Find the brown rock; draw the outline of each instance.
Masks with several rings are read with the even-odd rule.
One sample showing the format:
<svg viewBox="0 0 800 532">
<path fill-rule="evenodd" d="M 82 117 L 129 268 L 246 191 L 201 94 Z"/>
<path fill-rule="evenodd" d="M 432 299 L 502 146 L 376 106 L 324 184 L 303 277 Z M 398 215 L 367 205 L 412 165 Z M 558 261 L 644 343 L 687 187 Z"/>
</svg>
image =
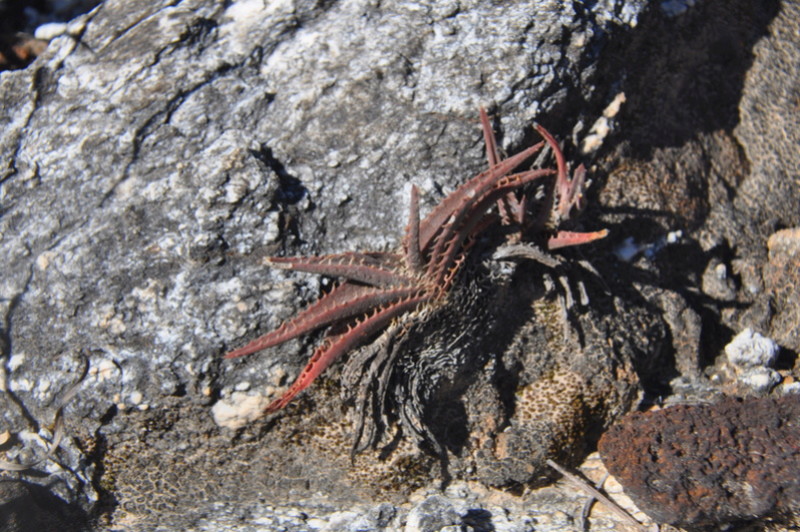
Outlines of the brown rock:
<svg viewBox="0 0 800 532">
<path fill-rule="evenodd" d="M 727 398 L 715 405 L 683 405 L 658 411 L 632 414 L 604 434 L 599 443 L 599 450 L 606 466 L 640 508 L 657 521 L 685 527 L 709 525 L 755 518 L 782 517 L 796 513 L 800 507 L 800 409 L 800 395 L 788 395 L 778 399 L 769 398 L 744 401 Z"/>
<path fill-rule="evenodd" d="M 774 314 L 771 324 L 772 328 L 771 332 L 778 343 L 794 351 L 800 350 L 800 306 L 798 302 L 800 298 L 800 228 L 792 228 L 778 231 L 769 237 L 767 244 L 769 250 L 768 261 L 764 268 L 764 280 L 768 293 L 771 298 Z"/>
</svg>

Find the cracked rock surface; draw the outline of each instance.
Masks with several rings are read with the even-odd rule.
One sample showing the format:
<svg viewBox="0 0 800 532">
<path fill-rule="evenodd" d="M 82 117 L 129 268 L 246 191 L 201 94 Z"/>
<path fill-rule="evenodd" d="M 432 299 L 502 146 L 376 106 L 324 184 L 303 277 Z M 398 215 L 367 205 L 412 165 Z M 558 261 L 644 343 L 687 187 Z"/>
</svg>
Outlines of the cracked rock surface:
<svg viewBox="0 0 800 532">
<path fill-rule="evenodd" d="M 270 421 L 258 420 L 262 406 L 302 365 L 311 347 L 304 339 L 238 362 L 223 362 L 220 355 L 247 338 L 277 324 L 320 293 L 320 280 L 268 270 L 261 259 L 271 255 L 393 248 L 399 241 L 411 182 L 421 187 L 424 211 L 486 164 L 475 119 L 479 103 L 515 111 L 498 113 L 503 146 L 512 151 L 527 143 L 532 119 L 563 116 L 567 98 L 593 98 L 592 72 L 607 32 L 631 27 L 644 3 L 634 2 L 578 12 L 557 2 L 520 2 L 501 9 L 488 3 L 437 3 L 435 9 L 408 2 L 378 4 L 364 1 L 318 4 L 248 0 L 227 4 L 198 0 L 142 4 L 110 1 L 72 22 L 29 69 L 3 74 L 2 187 L 2 295 L 6 365 L 5 421 L 15 434 L 23 429 L 41 433 L 57 399 L 86 356 L 92 366 L 79 395 L 64 412 L 69 434 L 52 469 L 56 492 L 67 500 L 95 502 L 111 524 L 183 526 L 204 515 L 209 504 L 246 504 L 265 496 L 279 504 L 328 491 L 337 505 L 382 497 L 396 502 L 443 476 L 437 460 L 406 439 L 384 460 L 375 451 L 347 460 L 353 425 L 337 394 L 335 373 L 316 385 L 298 405 Z M 506 372 L 524 365 L 527 371 L 504 379 L 531 390 L 530 422 L 508 431 L 501 449 L 491 443 L 514 420 L 493 382 L 496 366 L 472 368 L 476 400 L 461 407 L 468 430 L 483 425 L 480 434 L 459 429 L 449 468 L 455 477 L 480 478 L 495 486 L 536 480 L 544 475 L 543 457 L 558 451 L 554 438 L 569 444 L 563 456 L 579 458 L 585 438 L 631 407 L 638 392 L 630 340 L 605 345 L 584 363 L 578 336 L 563 338 L 555 299 L 540 304 L 550 322 L 511 327 L 503 344 L 517 346 L 501 361 Z M 561 398 L 545 390 L 554 373 L 568 375 L 576 390 Z M 642 336 L 661 334 L 657 319 L 621 300 L 615 303 L 647 323 Z M 567 427 L 554 426 L 541 409 L 561 403 Z M 38 447 L 16 448 L 9 457 L 21 461 Z M 540 280 L 524 293 L 538 299 L 543 293 Z M 593 343 L 603 336 L 602 327 L 585 331 Z M 521 454 L 534 450 L 542 457 L 526 461 Z M 551 355 L 529 364 L 552 345 Z"/>
<path fill-rule="evenodd" d="M 55 410 L 87 357 L 91 367 L 79 394 L 64 407 L 65 437 L 57 453 L 28 476 L 94 519 L 96 526 L 148 530 L 284 527 L 289 530 L 436 523 L 515 530 L 574 527 L 575 494 L 531 490 L 553 478 L 542 462 L 547 456 L 578 464 L 605 428 L 636 404 L 643 387 L 661 394 L 677 376 L 702 391 L 703 371 L 741 325 L 774 337 L 783 348 L 794 344 L 792 294 L 777 282 L 795 257 L 787 239 L 775 240 L 762 278 L 768 237 L 781 227 L 800 227 L 789 177 L 775 173 L 761 136 L 774 136 L 757 97 L 770 91 L 741 83 L 774 11 L 708 0 L 675 17 L 642 0 L 568 4 L 553 1 L 485 2 L 307 2 L 246 0 L 224 3 L 203 0 L 136 2 L 111 0 L 71 22 L 28 69 L 0 73 L 0 384 L 0 421 L 13 438 L 2 446 L 6 459 L 25 464 L 42 457 L 53 436 Z M 480 356 L 452 401 L 453 423 L 437 430 L 448 440 L 448 466 L 404 437 L 387 453 L 368 451 L 349 460 L 353 413 L 341 397 L 337 365 L 286 411 L 264 420 L 260 409 L 293 379 L 321 337 L 315 334 L 240 360 L 222 361 L 223 353 L 273 328 L 329 287 L 329 280 L 271 270 L 263 262 L 267 256 L 393 249 L 400 243 L 411 183 L 419 186 L 423 213 L 486 165 L 476 114 L 481 103 L 492 111 L 502 150 L 512 154 L 536 141 L 530 126 L 535 119 L 555 133 L 573 164 L 594 162 L 575 147 L 621 89 L 628 97 L 590 171 L 589 206 L 575 230 L 611 228 L 609 239 L 565 254 L 567 267 L 557 274 L 538 264 L 507 263 L 486 307 L 496 317 L 481 335 Z M 469 490 L 433 494 L 446 472 Z M 725 14 L 740 22 L 716 43 L 710 37 Z M 782 180 L 779 194 L 751 210 L 769 180 Z M 612 252 L 629 237 L 641 251 L 628 262 Z M 671 60 L 668 84 L 648 68 L 664 56 Z M 708 95 L 685 87 L 688 79 L 711 80 Z M 780 321 L 745 308 L 766 309 L 773 293 Z M 676 246 L 657 244 L 676 229 L 685 235 Z M 565 316 L 559 301 L 574 293 L 576 302 Z M 729 60 L 721 77 L 719 53 Z"/>
</svg>

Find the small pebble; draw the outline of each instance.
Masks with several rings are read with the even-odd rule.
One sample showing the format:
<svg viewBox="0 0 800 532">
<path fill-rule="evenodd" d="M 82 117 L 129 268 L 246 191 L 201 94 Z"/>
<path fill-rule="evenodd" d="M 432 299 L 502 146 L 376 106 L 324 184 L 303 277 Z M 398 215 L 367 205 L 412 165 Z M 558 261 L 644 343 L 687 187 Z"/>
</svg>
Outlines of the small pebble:
<svg viewBox="0 0 800 532">
<path fill-rule="evenodd" d="M 142 393 L 138 391 L 134 391 L 134 392 L 130 394 L 130 402 L 134 405 L 138 405 L 142 402 L 143 398 L 143 397 Z"/>
<path fill-rule="evenodd" d="M 736 366 L 743 367 L 748 367 L 761 366 L 768 367 L 772 366 L 776 359 L 780 348 L 773 340 L 765 337 L 749 328 L 747 328 L 735 336 L 731 342 L 725 348 L 725 352 L 730 363 Z"/>
<path fill-rule="evenodd" d="M 57 37 L 67 33 L 68 25 L 67 23 L 59 22 L 53 22 L 44 24 L 37 27 L 34 33 L 35 38 L 37 39 L 49 41 Z"/>
</svg>

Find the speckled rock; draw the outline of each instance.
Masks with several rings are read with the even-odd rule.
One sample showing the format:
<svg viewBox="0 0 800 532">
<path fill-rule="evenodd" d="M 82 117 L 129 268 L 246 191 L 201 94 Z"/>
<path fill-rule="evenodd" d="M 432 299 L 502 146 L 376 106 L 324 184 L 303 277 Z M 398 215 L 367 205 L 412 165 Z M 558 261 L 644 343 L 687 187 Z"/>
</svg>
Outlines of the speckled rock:
<svg viewBox="0 0 800 532">
<path fill-rule="evenodd" d="M 707 105 L 689 128 L 714 138 L 705 148 L 664 148 L 663 139 L 679 145 L 672 120 L 631 107 L 650 129 L 645 136 L 624 111 L 644 93 L 636 65 L 652 63 L 647 58 L 616 68 L 607 61 L 633 38 L 675 47 L 675 31 L 651 31 L 658 9 L 643 17 L 645 1 L 582 3 L 522 1 L 509 4 L 440 2 L 433 8 L 410 2 L 162 2 L 136 3 L 117 0 L 73 21 L 29 69 L 0 74 L 0 162 L 0 351 L 3 355 L 0 406 L 4 429 L 45 439 L 59 399 L 75 379 L 82 352 L 92 363 L 80 393 L 63 410 L 67 433 L 57 457 L 30 475 L 32 482 L 47 482 L 63 499 L 92 504 L 108 525 L 137 530 L 275 526 L 304 531 L 317 515 L 354 523 L 382 501 L 399 508 L 414 490 L 435 488 L 446 475 L 520 492 L 551 478 L 540 460 L 550 454 L 576 462 L 608 424 L 638 400 L 641 381 L 675 373 L 668 360 L 681 341 L 685 372 L 695 372 L 703 354 L 697 316 L 710 320 L 705 301 L 693 301 L 693 277 L 679 277 L 699 246 L 692 240 L 622 265 L 608 250 L 626 237 L 649 238 L 662 229 L 664 204 L 688 209 L 676 218 L 698 222 L 706 207 L 735 190 L 746 174 L 740 151 Z M 578 163 L 581 136 L 623 88 L 629 95 L 620 115 L 607 121 L 608 143 L 620 134 L 671 152 L 686 164 L 665 163 L 655 168 L 680 170 L 680 185 L 644 172 L 636 187 L 620 173 L 596 171 L 583 224 L 612 229 L 610 241 L 570 253 L 558 273 L 536 264 L 507 263 L 492 296 L 499 317 L 480 342 L 469 371 L 461 372 L 452 398 L 431 414 L 447 443 L 448 461 L 442 461 L 397 432 L 387 431 L 391 446 L 351 457 L 353 409 L 343 400 L 336 367 L 280 416 L 255 420 L 259 406 L 280 392 L 307 359 L 316 338 L 305 338 L 234 363 L 220 360 L 225 351 L 280 323 L 329 286 L 328 281 L 266 269 L 266 255 L 391 249 L 399 243 L 411 182 L 421 189 L 423 212 L 486 165 L 475 115 L 479 103 L 491 107 L 504 152 L 528 146 L 531 120 L 538 119 L 562 139 L 571 162 Z M 732 13 L 757 29 L 743 37 L 735 31 L 714 50 L 734 50 L 735 58 L 750 57 L 753 38 L 767 23 Z M 537 507 L 536 528 L 557 530 L 573 523 L 572 512 Z M 673 19 L 691 35 L 710 36 L 694 26 L 726 19 L 691 10 Z M 41 458 L 44 446 L 17 444 L 5 454 L 10 461 Z M 698 109 L 678 99 L 665 99 L 676 122 Z M 675 62 L 667 70 L 694 81 L 698 63 Z M 651 73 L 643 77 L 667 92 L 680 85 Z M 710 88 L 740 86 L 713 73 Z M 675 304 L 670 320 L 659 317 L 665 299 Z M 709 174 L 709 196 L 696 198 Z M 571 498 L 558 495 L 552 504 L 574 504 Z M 696 9 L 723 9 L 709 0 Z"/>
<path fill-rule="evenodd" d="M 780 4 L 780 9 L 753 50 L 753 63 L 743 81 L 738 120 L 734 132 L 751 167 L 748 176 L 738 188 L 730 209 L 718 204 L 712 211 L 708 226 L 709 243 L 720 249 L 736 250 L 735 255 L 727 259 L 729 275 L 738 282 L 737 304 L 723 310 L 721 314 L 726 326 L 737 332 L 749 327 L 775 340 L 783 347 L 796 351 L 800 348 L 798 332 L 798 308 L 796 295 L 797 261 L 793 258 L 791 229 L 800 226 L 799 216 L 800 192 L 796 179 L 800 158 L 796 147 L 800 141 L 800 110 L 795 104 L 793 87 L 800 81 L 798 70 L 784 67 L 800 60 L 797 45 L 799 6 L 795 3 Z"/>
<path fill-rule="evenodd" d="M 791 394 L 778 399 L 724 400 L 715 405 L 677 406 L 654 412 L 632 414 L 604 434 L 598 447 L 607 468 L 625 488 L 627 494 L 656 521 L 684 527 L 704 526 L 753 519 L 789 519 L 800 510 L 800 431 L 800 394 Z"/>
<path fill-rule="evenodd" d="M 452 502 L 443 496 L 435 495 L 426 499 L 409 513 L 405 529 L 406 532 L 433 532 L 441 530 L 446 527 L 457 527 L 462 525 L 462 518 Z"/>
<path fill-rule="evenodd" d="M 763 277 L 766 293 L 772 298 L 774 315 L 772 318 L 770 332 L 775 337 L 779 344 L 795 352 L 800 351 L 800 285 L 800 231 L 800 227 L 795 227 L 778 231 L 770 236 L 767 242 L 768 252 L 768 263 L 764 266 Z"/>
<path fill-rule="evenodd" d="M 65 532 L 82 532 L 91 530 L 89 517 L 77 504 L 70 504 L 50 493 L 45 487 L 17 480 L 4 479 L 0 481 L 0 527 L 4 532 L 28 532 L 38 530 L 57 530 Z"/>
<path fill-rule="evenodd" d="M 798 334 L 796 325 L 800 316 L 797 258 L 800 253 L 800 237 L 797 229 L 786 229 L 774 233 L 767 241 L 768 255 L 767 262 L 747 269 L 750 285 L 758 288 L 751 291 L 754 296 L 749 307 L 741 313 L 730 313 L 741 322 L 757 324 L 764 333 L 775 334 L 773 339 L 747 328 L 735 336 L 725 347 L 725 356 L 720 356 L 709 372 L 713 380 L 726 394 L 738 396 L 763 396 L 769 393 L 779 394 L 797 389 L 800 375 L 800 365 L 789 356 L 798 347 Z"/>
<path fill-rule="evenodd" d="M 520 2 L 499 8 L 488 2 L 438 3 L 432 8 L 406 2 L 318 4 L 248 0 L 224 4 L 201 0 L 141 4 L 111 0 L 70 23 L 29 69 L 3 74 L 0 90 L 4 103 L 1 136 L 0 301 L 6 394 L 1 395 L 3 422 L 14 434 L 51 420 L 57 403 L 80 369 L 80 352 L 92 365 L 79 393 L 64 409 L 67 437 L 59 451 L 64 467 L 50 465 L 62 497 L 100 503 L 111 520 L 133 526 L 185 526 L 205 515 L 208 505 L 258 500 L 291 501 L 304 494 L 331 491 L 342 505 L 383 495 L 391 500 L 445 476 L 444 465 L 398 433 L 392 453 L 371 452 L 350 461 L 351 413 L 341 400 L 335 371 L 277 419 L 253 421 L 265 399 L 274 396 L 308 356 L 310 346 L 301 340 L 237 362 L 223 362 L 220 355 L 247 338 L 272 327 L 325 289 L 325 281 L 268 270 L 261 259 L 269 255 L 394 248 L 401 238 L 410 182 L 421 188 L 423 212 L 486 165 L 475 114 L 480 103 L 495 108 L 504 151 L 524 146 L 534 117 L 565 139 L 578 121 L 594 121 L 609 100 L 592 84 L 599 48 L 616 30 L 633 27 L 645 1 L 613 2 L 588 11 L 558 2 Z M 604 321 L 597 331 L 613 330 L 620 343 L 591 348 L 607 331 L 566 338 L 555 290 L 543 290 L 542 270 L 506 264 L 517 307 L 534 316 L 533 300 L 545 297 L 549 323 L 523 327 L 518 318 L 503 326 L 514 352 L 485 351 L 500 363 L 470 368 L 455 404 L 464 411 L 447 466 L 452 476 L 473 475 L 497 485 L 540 477 L 541 462 L 524 476 L 496 462 L 522 458 L 495 453 L 493 439 L 514 420 L 514 386 L 545 388 L 554 370 L 568 372 L 580 386 L 563 404 L 600 412 L 598 423 L 582 415 L 567 433 L 575 443 L 631 406 L 639 390 L 631 359 L 638 353 L 621 331 L 629 326 Z M 613 305 L 600 282 L 578 267 L 560 273 L 606 305 Z M 537 445 L 553 448 L 545 418 L 531 436 L 524 423 L 516 425 L 521 452 Z M 617 306 L 647 324 L 645 336 L 661 335 L 658 317 L 622 298 Z M 582 303 L 570 309 L 583 328 L 602 319 Z M 568 97 L 593 102 L 564 122 Z M 589 382 L 599 362 L 608 399 Z M 22 460 L 31 449 L 13 451 L 7 458 Z M 548 328 L 559 336 L 531 340 Z"/>
</svg>

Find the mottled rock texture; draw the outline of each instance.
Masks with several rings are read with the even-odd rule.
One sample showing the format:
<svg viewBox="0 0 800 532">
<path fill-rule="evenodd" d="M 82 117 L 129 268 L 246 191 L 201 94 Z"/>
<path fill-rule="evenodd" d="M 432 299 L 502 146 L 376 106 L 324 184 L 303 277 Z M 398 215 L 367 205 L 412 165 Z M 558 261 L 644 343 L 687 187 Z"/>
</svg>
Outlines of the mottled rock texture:
<svg viewBox="0 0 800 532">
<path fill-rule="evenodd" d="M 770 325 L 770 331 L 779 344 L 796 353 L 800 352 L 800 291 L 800 227 L 795 227 L 788 229 L 782 229 L 770 236 L 767 242 L 768 252 L 768 260 L 763 269 L 763 275 L 765 290 L 770 296 L 774 310 Z"/>
<path fill-rule="evenodd" d="M 784 519 L 800 512 L 800 411 L 800 395 L 792 394 L 778 399 L 724 400 L 715 405 L 681 405 L 654 412 L 632 414 L 604 434 L 599 443 L 599 451 L 608 470 L 625 486 L 626 492 L 642 510 L 659 522 L 685 527 L 704 526 L 756 519 Z"/>
<path fill-rule="evenodd" d="M 576 288 L 580 278 L 599 309 L 574 305 L 573 332 L 568 338 L 555 290 L 546 298 L 543 266 L 507 263 L 497 283 L 488 285 L 486 312 L 499 311 L 493 321 L 459 335 L 473 355 L 453 358 L 468 367 L 431 366 L 429 377 L 451 391 L 428 417 L 450 454 L 447 465 L 399 433 L 389 450 L 348 457 L 354 428 L 334 370 L 291 407 L 271 420 L 256 420 L 263 398 L 272 398 L 308 358 L 314 336 L 238 361 L 221 361 L 223 352 L 278 324 L 325 288 L 317 279 L 268 270 L 262 260 L 266 255 L 392 249 L 400 243 L 411 182 L 421 189 L 423 213 L 447 193 L 486 166 L 476 114 L 480 104 L 495 108 L 503 149 L 511 153 L 529 144 L 532 119 L 544 122 L 562 139 L 579 119 L 592 120 L 607 101 L 592 82 L 600 48 L 612 33 L 630 28 L 643 5 L 642 1 L 578 11 L 560 2 L 476 3 L 328 3 L 240 1 L 228 4 L 199 0 L 155 3 L 107 2 L 72 24 L 29 69 L 2 74 L 2 162 L 2 299 L 6 388 L 3 418 L 12 431 L 39 430 L 52 418 L 52 404 L 80 368 L 79 351 L 89 358 L 93 369 L 64 413 L 69 435 L 59 456 L 65 469 L 49 464 L 62 498 L 103 498 L 120 524 L 188 523 L 212 504 L 297 500 L 324 491 L 341 503 L 384 497 L 398 501 L 414 489 L 449 476 L 477 479 L 498 486 L 542 481 L 545 455 L 576 458 L 601 429 L 633 405 L 639 391 L 633 358 L 660 354 L 647 348 L 665 333 L 658 317 L 640 304 L 607 294 L 599 278 L 570 263 L 559 273 Z M 453 338 L 422 328 L 406 357 Z M 568 100 L 594 102 L 565 121 Z M 562 397 L 549 391 L 548 382 L 573 385 Z M 8 456 L 19 461 L 38 450 L 32 445 Z M 514 421 L 517 407 L 529 417 L 525 424 Z M 626 317 L 612 320 L 603 305 Z"/>
<path fill-rule="evenodd" d="M 6 532 L 24 532 L 52 530 L 67 532 L 81 532 L 91 530 L 89 515 L 73 505 L 69 505 L 42 486 L 17 480 L 3 479 L 0 484 L 0 529 Z"/>
<path fill-rule="evenodd" d="M 734 131 L 749 162 L 749 176 L 738 189 L 733 199 L 733 210 L 727 211 L 719 204 L 712 215 L 713 226 L 718 226 L 717 243 L 724 242 L 719 237 L 723 236 L 736 246 L 726 245 L 735 251 L 729 270 L 739 278 L 742 289 L 739 297 L 750 303 L 744 311 L 739 305 L 723 310 L 723 319 L 736 331 L 752 326 L 794 353 L 800 352 L 800 317 L 797 300 L 790 295 L 797 293 L 798 251 L 797 235 L 800 198 L 799 174 L 800 156 L 797 147 L 800 143 L 800 112 L 794 90 L 800 80 L 800 72 L 794 67 L 800 59 L 797 43 L 800 6 L 794 2 L 785 2 L 768 28 L 767 34 L 753 49 L 753 65 L 744 80 L 739 114 L 740 119 Z M 794 237 L 780 230 L 795 228 Z M 738 249 L 754 249 L 751 255 Z"/>
<path fill-rule="evenodd" d="M 7 430 L 19 437 L 4 458 L 26 462 L 42 456 L 57 403 L 81 367 L 80 351 L 93 365 L 80 393 L 64 410 L 67 436 L 56 456 L 28 475 L 68 500 L 83 503 L 115 526 L 142 529 L 212 526 L 214 514 L 243 523 L 256 522 L 256 508 L 288 501 L 323 514 L 361 502 L 402 504 L 413 490 L 438 484 L 446 475 L 521 492 L 547 479 L 544 456 L 577 461 L 604 428 L 636 402 L 642 380 L 662 394 L 676 375 L 696 378 L 732 335 L 729 323 L 751 325 L 742 311 L 753 299 L 734 275 L 732 307 L 700 293 L 701 276 L 713 259 L 731 271 L 765 255 L 766 238 L 781 226 L 800 227 L 789 174 L 751 173 L 749 163 L 771 150 L 771 141 L 739 145 L 740 105 L 751 123 L 772 124 L 759 111 L 757 81 L 747 75 L 758 43 L 759 59 L 790 51 L 764 42 L 776 5 L 706 0 L 674 19 L 644 1 L 579 3 L 549 1 L 489 2 L 283 2 L 109 1 L 77 20 L 27 69 L 0 74 L 0 351 L 3 357 L 0 415 Z M 593 168 L 588 208 L 575 229 L 612 229 L 608 241 L 565 253 L 565 266 L 556 272 L 535 263 L 503 263 L 487 288 L 486 329 L 457 338 L 469 367 L 446 368 L 452 391 L 430 414 L 449 454 L 446 464 L 402 435 L 387 450 L 362 452 L 351 463 L 352 411 L 342 397 L 336 366 L 284 413 L 258 420 L 259 407 L 278 393 L 304 364 L 319 336 L 310 336 L 235 362 L 222 362 L 221 354 L 276 326 L 329 286 L 324 280 L 267 269 L 264 256 L 394 249 L 400 242 L 412 182 L 421 189 L 423 213 L 486 165 L 477 118 L 477 105 L 490 107 L 504 152 L 513 153 L 535 141 L 530 122 L 538 120 L 564 141 L 569 161 L 591 163 L 574 146 L 621 89 L 629 96 Z M 628 236 L 648 245 L 676 228 L 687 235 L 681 244 L 622 263 L 610 251 Z M 409 358 L 449 339 L 422 328 Z M 740 196 L 738 186 L 761 187 L 780 178 L 782 194 Z M 558 300 L 567 297 L 561 277 L 578 300 L 566 317 Z M 490 260 L 492 238 L 476 247 L 475 261 Z M 733 207 L 736 229 L 713 227 Z M 591 303 L 581 303 L 581 282 Z"/>
</svg>

